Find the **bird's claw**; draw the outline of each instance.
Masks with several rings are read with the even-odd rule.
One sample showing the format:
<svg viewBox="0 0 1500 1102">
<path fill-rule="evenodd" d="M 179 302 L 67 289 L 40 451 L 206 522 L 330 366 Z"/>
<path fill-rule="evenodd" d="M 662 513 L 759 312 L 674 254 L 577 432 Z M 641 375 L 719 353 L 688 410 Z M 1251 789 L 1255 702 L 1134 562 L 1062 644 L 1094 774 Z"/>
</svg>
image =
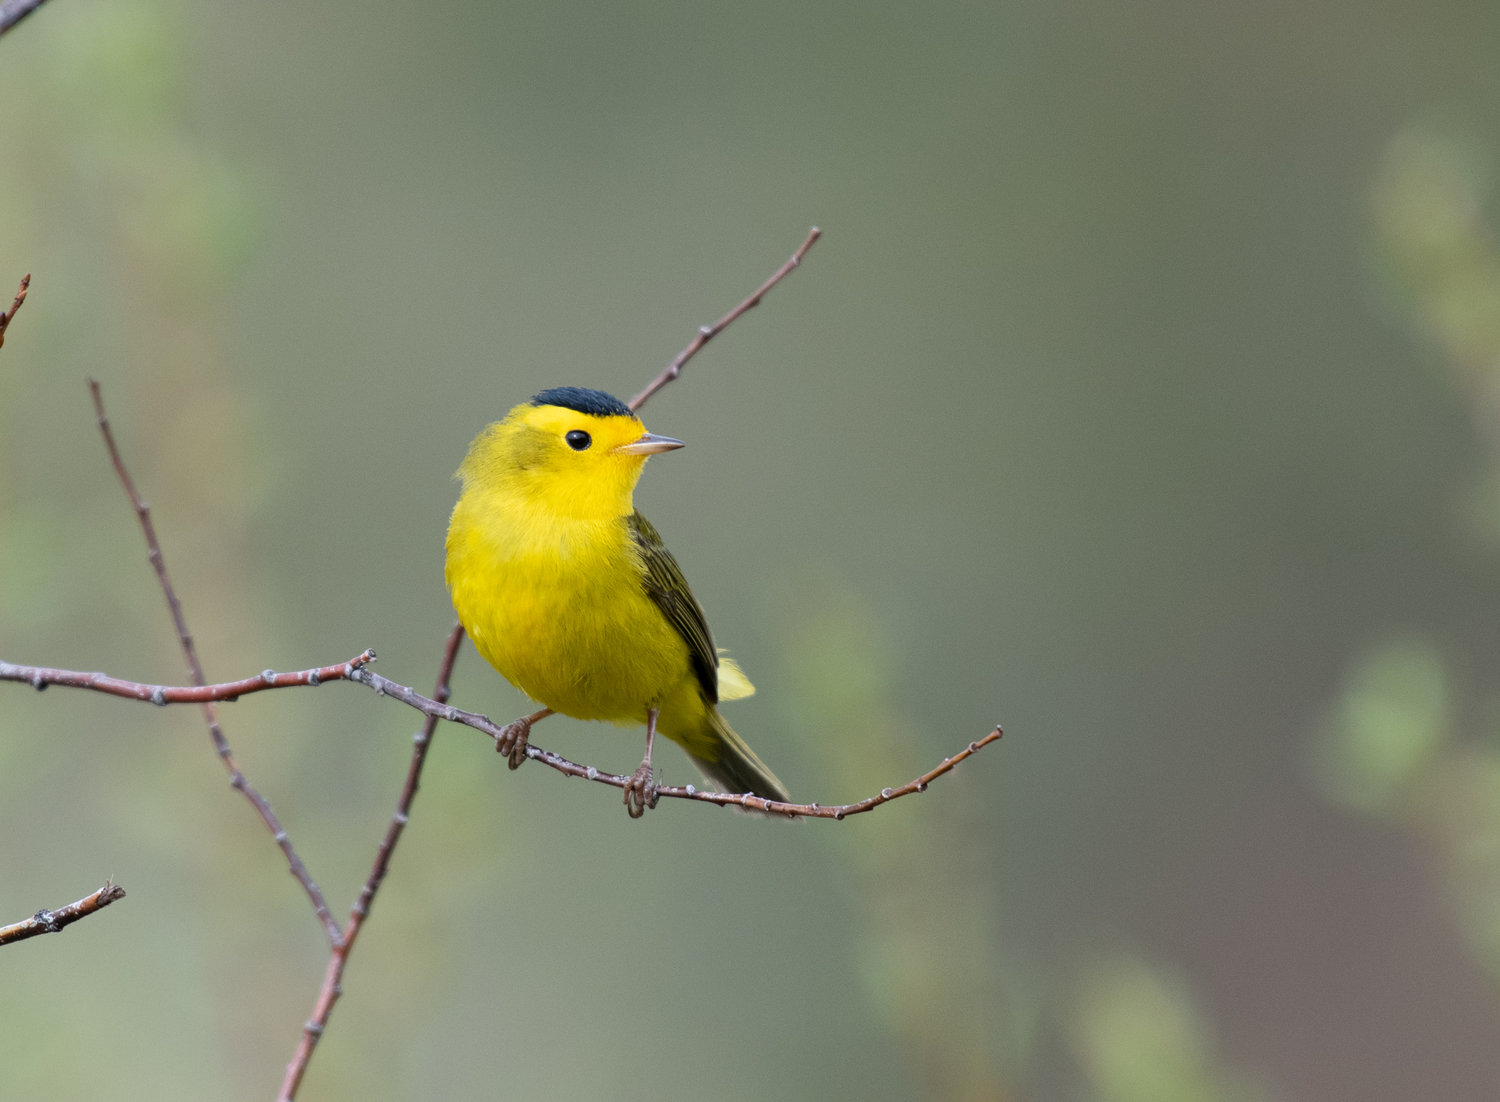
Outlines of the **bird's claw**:
<svg viewBox="0 0 1500 1102">
<path fill-rule="evenodd" d="M 648 762 L 643 762 L 631 776 L 624 787 L 624 803 L 631 818 L 640 818 L 648 808 L 654 809 L 659 801 L 659 794 L 654 781 L 652 765 Z"/>
<path fill-rule="evenodd" d="M 531 722 L 529 717 L 523 717 L 503 726 L 495 744 L 497 752 L 507 756 L 510 770 L 515 770 L 526 759 Z"/>
</svg>

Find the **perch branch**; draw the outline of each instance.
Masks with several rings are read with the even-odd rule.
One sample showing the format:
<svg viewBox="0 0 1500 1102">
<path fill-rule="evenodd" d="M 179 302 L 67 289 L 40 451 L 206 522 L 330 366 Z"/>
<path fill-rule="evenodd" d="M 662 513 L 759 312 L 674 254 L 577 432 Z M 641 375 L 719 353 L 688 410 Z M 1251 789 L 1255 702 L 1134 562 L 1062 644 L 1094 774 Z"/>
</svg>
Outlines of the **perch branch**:
<svg viewBox="0 0 1500 1102">
<path fill-rule="evenodd" d="M 691 785 L 658 787 L 660 797 L 685 799 L 788 816 L 841 820 L 851 815 L 868 811 L 901 797 L 925 791 L 928 784 L 982 748 L 1002 737 L 1003 730 L 998 726 L 927 773 L 898 788 L 886 788 L 876 795 L 853 803 L 836 805 L 804 804 L 775 801 L 752 795 L 702 791 Z M 351 672 L 347 680 L 367 685 L 379 695 L 392 697 L 428 715 L 471 727 L 495 739 L 501 738 L 502 728 L 484 715 L 465 711 L 423 696 L 413 690 L 374 673 L 368 667 Z M 628 783 L 631 777 L 604 772 L 592 766 L 585 766 L 529 743 L 525 752 L 529 759 L 541 762 L 566 775 L 621 788 Z"/>
<path fill-rule="evenodd" d="M 373 870 L 353 908 L 351 920 L 334 944 L 335 955 L 346 953 L 387 871 L 390 855 L 406 823 L 437 719 L 468 726 L 498 741 L 504 729 L 486 716 L 448 705 L 450 673 L 464 635 L 460 624 L 449 635 L 433 699 L 373 672 L 369 667 L 376 655 L 368 650 L 345 663 L 277 675 L 269 670 L 256 677 L 213 685 L 172 687 L 125 681 L 102 674 L 17 665 L 0 661 L 0 680 L 27 683 L 40 688 L 53 684 L 86 689 L 163 705 L 233 700 L 247 693 L 339 680 L 364 684 L 379 696 L 393 698 L 423 713 L 429 720 L 415 736 L 410 768 L 394 815 L 379 848 Z M 914 781 L 853 803 L 832 805 L 779 802 L 752 795 L 699 790 L 694 785 L 658 787 L 658 795 L 789 816 L 838 820 L 873 809 L 898 798 L 924 791 L 930 783 L 985 746 L 1003 737 L 1000 725 Z M 621 788 L 631 779 L 577 763 L 556 753 L 528 743 L 525 755 L 566 775 Z"/>
<path fill-rule="evenodd" d="M 326 1027 L 329 1016 L 341 992 L 341 979 L 346 962 L 389 867 L 390 858 L 406 826 L 438 718 L 435 713 L 427 713 L 427 718 L 420 730 L 414 734 L 412 756 L 397 806 L 377 851 L 371 871 L 351 910 L 342 939 L 334 942 L 322 986 L 316 1000 L 312 1017 L 306 1022 L 296 1051 L 286 1071 L 278 1102 L 292 1102 L 313 1052 Z M 464 633 L 462 626 L 456 624 L 447 640 L 436 683 L 433 703 L 442 708 L 449 696 L 451 674 Z"/>
<path fill-rule="evenodd" d="M 821 236 L 821 229 L 813 227 L 803 242 L 785 263 L 748 297 L 713 324 L 700 327 L 696 336 L 667 366 L 663 371 L 629 401 L 630 410 L 637 410 L 658 391 L 678 377 L 684 365 L 725 328 L 749 310 L 758 305 L 766 294 L 800 264 L 805 255 Z"/>
<path fill-rule="evenodd" d="M 46 0 L 0 0 L 0 35 L 5 34 L 42 4 Z"/>
<path fill-rule="evenodd" d="M 0 345 L 3 347 L 5 332 L 15 315 L 26 299 L 32 274 L 28 273 L 22 278 L 18 290 L 8 311 L 0 313 Z"/>
<path fill-rule="evenodd" d="M 375 659 L 374 650 L 367 650 L 347 662 L 293 672 L 277 673 L 269 669 L 256 676 L 226 683 L 173 687 L 123 680 L 100 673 L 18 665 L 0 660 L 0 681 L 27 682 L 40 691 L 51 685 L 80 688 L 161 705 L 182 703 L 231 702 L 243 695 L 271 689 L 302 685 L 316 686 L 323 682 L 349 678 L 354 672 Z"/>
<path fill-rule="evenodd" d="M 99 428 L 116 473 L 140 523 L 147 546 L 149 559 L 156 573 L 170 612 L 193 686 L 203 687 L 207 684 L 192 636 L 188 630 L 178 597 L 169 577 L 147 504 L 140 496 L 117 447 L 104 407 L 99 382 L 89 378 L 88 384 L 92 396 Z M 339 944 L 342 933 L 319 886 L 315 883 L 269 803 L 250 783 L 238 765 L 219 721 L 215 702 L 210 699 L 201 703 L 204 719 L 216 751 L 230 776 L 231 786 L 240 791 L 251 804 L 284 855 L 290 871 L 305 891 L 332 944 Z"/>
<path fill-rule="evenodd" d="M 103 887 L 72 904 L 54 911 L 42 910 L 26 920 L 0 928 L 0 946 L 43 934 L 60 932 L 65 927 L 95 912 L 126 895 L 124 889 L 108 881 Z"/>
</svg>

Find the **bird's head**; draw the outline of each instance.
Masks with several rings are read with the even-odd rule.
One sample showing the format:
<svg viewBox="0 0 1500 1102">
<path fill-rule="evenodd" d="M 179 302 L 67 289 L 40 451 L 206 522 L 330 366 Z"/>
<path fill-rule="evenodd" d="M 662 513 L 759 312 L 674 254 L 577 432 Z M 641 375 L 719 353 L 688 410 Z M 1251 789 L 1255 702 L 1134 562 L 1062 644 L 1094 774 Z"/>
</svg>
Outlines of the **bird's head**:
<svg viewBox="0 0 1500 1102">
<path fill-rule="evenodd" d="M 474 490 L 520 495 L 560 517 L 602 519 L 631 513 L 631 494 L 648 456 L 684 446 L 681 441 L 648 433 L 640 420 L 622 401 L 601 391 L 576 387 L 560 387 L 542 391 L 529 402 L 513 408 L 504 420 L 491 425 L 475 439 L 458 473 L 467 491 Z"/>
</svg>

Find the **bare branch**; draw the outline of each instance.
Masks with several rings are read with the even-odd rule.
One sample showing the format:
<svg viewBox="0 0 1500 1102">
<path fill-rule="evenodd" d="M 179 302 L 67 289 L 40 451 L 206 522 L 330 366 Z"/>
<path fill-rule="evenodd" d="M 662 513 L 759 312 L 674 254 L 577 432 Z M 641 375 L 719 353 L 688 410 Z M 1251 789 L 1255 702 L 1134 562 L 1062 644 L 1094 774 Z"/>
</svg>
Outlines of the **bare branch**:
<svg viewBox="0 0 1500 1102">
<path fill-rule="evenodd" d="M 26 299 L 31 278 L 31 274 L 27 273 L 22 279 L 9 311 L 0 313 L 0 345 L 3 347 L 5 332 L 15 315 Z M 2 34 L 4 28 L 0 28 Z"/>
<path fill-rule="evenodd" d="M 854 803 L 834 805 L 784 803 L 752 795 L 700 791 L 693 785 L 660 787 L 656 790 L 660 797 L 685 799 L 787 816 L 841 820 L 851 815 L 866 812 L 900 797 L 925 791 L 928 784 L 979 750 L 1002 737 L 1003 730 L 998 726 L 927 773 L 898 788 L 886 788 L 876 795 Z M 484 715 L 465 711 L 423 696 L 413 690 L 374 673 L 366 667 L 353 672 L 345 679 L 371 687 L 378 695 L 392 697 L 428 715 L 468 726 L 498 740 L 504 729 Z M 568 776 L 581 778 L 623 789 L 631 777 L 601 771 L 594 766 L 584 766 L 529 743 L 525 751 L 527 758 L 540 762 Z"/>
<path fill-rule="evenodd" d="M 277 673 L 269 669 L 256 676 L 237 681 L 208 685 L 174 687 L 123 680 L 100 673 L 18 665 L 0 660 L 0 681 L 25 682 L 40 690 L 55 685 L 85 689 L 160 705 L 217 701 L 232 702 L 241 696 L 271 689 L 303 685 L 316 686 L 326 681 L 346 679 L 376 657 L 374 650 L 368 650 L 344 663 L 292 672 Z"/>
<path fill-rule="evenodd" d="M 54 911 L 41 910 L 27 920 L 0 928 L 0 946 L 47 933 L 54 933 L 125 896 L 124 889 L 108 881 L 105 885 L 93 893 L 70 905 Z"/>
<path fill-rule="evenodd" d="M 484 715 L 448 706 L 450 673 L 464 633 L 460 624 L 453 629 L 446 646 L 435 699 L 374 673 L 367 665 L 376 658 L 370 649 L 344 663 L 288 673 L 267 671 L 255 677 L 213 685 L 172 687 L 125 681 L 102 674 L 18 665 L 0 661 L 0 680 L 27 683 L 41 689 L 53 684 L 85 689 L 162 705 L 232 700 L 249 693 L 342 680 L 360 683 L 422 712 L 429 720 L 414 737 L 415 746 L 405 786 L 372 870 L 341 939 L 346 949 L 387 871 L 390 855 L 406 822 L 436 721 L 440 719 L 465 725 L 499 741 L 505 729 Z M 840 820 L 869 810 L 904 796 L 924 791 L 929 783 L 1004 734 L 998 727 L 917 779 L 854 803 L 835 805 L 783 803 L 751 795 L 698 790 L 694 785 L 658 787 L 658 795 L 790 816 Z M 630 778 L 582 765 L 530 743 L 524 755 L 565 774 L 623 789 Z"/>
<path fill-rule="evenodd" d="M 280 1102 L 292 1102 L 313 1052 L 324 1031 L 333 1007 L 341 993 L 341 979 L 346 962 L 389 867 L 391 856 L 406 826 L 438 718 L 436 714 L 428 713 L 426 722 L 414 736 L 412 756 L 397 806 L 378 849 L 371 871 L 351 910 L 343 938 L 334 943 L 312 1017 L 306 1022 L 296 1051 L 287 1068 L 279 1097 Z M 449 698 L 451 675 L 459 647 L 465 635 L 462 624 L 455 624 L 447 640 L 436 683 L 433 703 L 441 708 Z"/>
<path fill-rule="evenodd" d="M 42 4 L 46 0 L 0 0 L 0 35 L 5 34 Z"/>
<path fill-rule="evenodd" d="M 219 722 L 214 700 L 202 701 L 203 716 L 216 751 L 230 776 L 232 786 L 246 797 L 283 853 L 292 874 L 302 886 L 331 943 L 337 945 L 343 936 L 321 890 L 313 880 L 267 800 L 251 785 L 237 763 Z M 168 605 L 193 686 L 204 687 L 207 682 L 175 590 L 169 578 L 148 506 L 140 496 L 119 452 L 104 407 L 99 383 L 91 378 L 88 383 L 97 415 L 97 422 L 116 473 L 137 515 L 147 544 L 148 555 Z"/>
<path fill-rule="evenodd" d="M 805 255 L 821 236 L 821 229 L 813 227 L 804 241 L 787 261 L 752 294 L 715 323 L 701 327 L 695 337 L 668 366 L 627 404 L 633 410 L 637 410 L 658 391 L 679 376 L 682 368 L 697 352 L 720 332 L 746 312 L 757 305 L 769 291 L 799 265 Z"/>
</svg>

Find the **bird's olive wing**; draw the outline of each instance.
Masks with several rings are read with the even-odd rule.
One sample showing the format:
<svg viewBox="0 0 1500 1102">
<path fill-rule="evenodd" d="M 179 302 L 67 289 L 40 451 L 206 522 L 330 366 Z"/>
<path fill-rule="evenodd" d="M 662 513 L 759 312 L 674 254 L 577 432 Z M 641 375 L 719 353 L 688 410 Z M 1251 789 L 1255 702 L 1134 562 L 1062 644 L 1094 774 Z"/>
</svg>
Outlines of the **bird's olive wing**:
<svg viewBox="0 0 1500 1102">
<path fill-rule="evenodd" d="M 711 635 L 702 610 L 696 601 L 678 564 L 664 545 L 658 532 L 638 511 L 627 519 L 628 528 L 645 567 L 644 587 L 647 593 L 686 642 L 694 672 L 709 702 L 717 703 L 717 658 Z"/>
</svg>

